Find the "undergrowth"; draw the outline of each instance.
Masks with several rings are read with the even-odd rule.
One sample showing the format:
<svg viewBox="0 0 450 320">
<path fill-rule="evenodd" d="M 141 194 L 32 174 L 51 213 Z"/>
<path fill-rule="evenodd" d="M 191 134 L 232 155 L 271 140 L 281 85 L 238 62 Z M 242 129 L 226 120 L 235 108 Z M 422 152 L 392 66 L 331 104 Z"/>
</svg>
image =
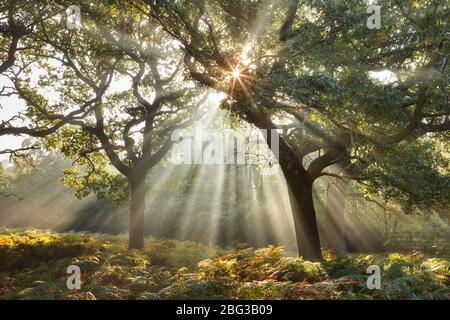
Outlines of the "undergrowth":
<svg viewBox="0 0 450 320">
<path fill-rule="evenodd" d="M 259 249 L 248 248 L 223 250 L 188 241 L 146 239 L 144 251 L 128 251 L 126 237 L 94 234 L 70 233 L 63 234 L 34 230 L 12 230 L 2 229 L 0 233 L 0 299 L 450 299 L 450 262 L 448 257 L 430 257 L 417 252 L 413 254 L 390 253 L 375 255 L 350 255 L 342 257 L 335 257 L 328 253 L 322 263 L 314 263 L 298 258 L 286 257 L 282 247 L 270 247 Z M 369 290 L 366 285 L 367 277 L 366 268 L 373 263 L 381 267 L 382 285 L 380 290 Z M 67 277 L 66 268 L 71 265 L 78 265 L 82 272 L 81 290 L 68 290 L 66 283 Z"/>
</svg>

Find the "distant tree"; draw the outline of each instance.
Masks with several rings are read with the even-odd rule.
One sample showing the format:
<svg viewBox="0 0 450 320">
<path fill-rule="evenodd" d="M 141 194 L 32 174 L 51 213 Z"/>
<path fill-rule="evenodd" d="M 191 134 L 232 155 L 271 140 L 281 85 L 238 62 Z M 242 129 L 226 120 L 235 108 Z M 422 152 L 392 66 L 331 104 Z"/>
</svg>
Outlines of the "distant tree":
<svg viewBox="0 0 450 320">
<path fill-rule="evenodd" d="M 331 176 L 327 190 L 327 217 L 326 221 L 327 243 L 336 253 L 346 253 L 348 249 L 345 211 L 348 197 L 357 195 L 377 204 L 384 210 L 393 211 L 392 206 L 398 206 L 403 209 L 403 213 L 431 214 L 435 212 L 447 212 L 450 205 L 450 182 L 449 159 L 444 153 L 446 143 L 435 138 L 431 139 L 428 137 L 404 142 L 391 146 L 378 147 L 364 157 L 364 165 L 356 165 L 362 162 L 350 163 L 346 166 L 342 166 L 331 168 L 325 174 Z M 355 188 L 351 187 L 352 180 L 357 182 L 360 191 L 355 194 Z M 366 251 L 371 248 L 361 247 Z"/>
<path fill-rule="evenodd" d="M 5 196 L 7 196 L 6 189 L 7 191 L 8 183 L 8 178 L 6 174 L 5 170 L 2 164 L 0 162 L 0 195 Z"/>
</svg>

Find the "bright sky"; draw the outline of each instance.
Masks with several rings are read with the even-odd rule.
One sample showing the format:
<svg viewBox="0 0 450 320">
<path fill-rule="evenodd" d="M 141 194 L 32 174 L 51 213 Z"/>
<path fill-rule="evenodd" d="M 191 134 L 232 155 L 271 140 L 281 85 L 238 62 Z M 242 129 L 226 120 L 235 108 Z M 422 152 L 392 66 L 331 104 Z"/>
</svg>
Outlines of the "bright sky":
<svg viewBox="0 0 450 320">
<path fill-rule="evenodd" d="M 392 83 L 398 80 L 395 74 L 388 70 L 385 70 L 381 71 L 373 71 L 369 72 L 369 76 L 374 80 L 380 81 L 381 83 L 386 84 Z"/>
<path fill-rule="evenodd" d="M 0 97 L 0 122 L 5 121 L 11 118 L 19 112 L 24 110 L 25 106 L 24 102 L 19 100 L 16 96 L 12 96 L 10 97 Z M 0 136 L 0 150 L 16 148 L 20 147 L 24 138 L 23 137 L 7 136 Z M 0 77 L 0 88 L 10 85 L 9 82 L 2 77 Z M 0 161 L 1 161 L 9 157 L 6 155 L 0 156 Z"/>
</svg>

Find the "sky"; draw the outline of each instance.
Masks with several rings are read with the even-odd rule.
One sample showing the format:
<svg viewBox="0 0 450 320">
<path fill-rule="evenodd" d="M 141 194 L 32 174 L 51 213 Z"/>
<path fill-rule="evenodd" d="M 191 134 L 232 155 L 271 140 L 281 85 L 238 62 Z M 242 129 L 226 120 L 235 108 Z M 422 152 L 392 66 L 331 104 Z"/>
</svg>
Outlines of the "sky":
<svg viewBox="0 0 450 320">
<path fill-rule="evenodd" d="M 0 122 L 8 120 L 19 112 L 25 110 L 25 103 L 16 97 L 12 96 L 10 97 L 0 97 Z M 0 150 L 9 149 L 19 148 L 21 145 L 24 138 L 15 136 L 0 136 Z M 3 77 L 0 77 L 0 88 L 6 85 L 9 85 L 8 81 Z M 0 162 L 9 157 L 6 155 L 0 155 Z"/>
</svg>

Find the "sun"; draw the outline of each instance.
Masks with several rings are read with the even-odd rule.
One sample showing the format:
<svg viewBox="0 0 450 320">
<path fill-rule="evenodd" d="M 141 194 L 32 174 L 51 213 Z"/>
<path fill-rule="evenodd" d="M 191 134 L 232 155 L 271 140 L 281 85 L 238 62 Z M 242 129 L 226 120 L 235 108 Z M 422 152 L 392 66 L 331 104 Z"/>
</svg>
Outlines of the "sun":
<svg viewBox="0 0 450 320">
<path fill-rule="evenodd" d="M 231 77 L 235 79 L 239 79 L 241 76 L 241 71 L 239 67 L 233 67 L 231 73 Z"/>
<path fill-rule="evenodd" d="M 230 65 L 230 70 L 225 72 L 228 74 L 228 79 L 231 80 L 230 93 L 234 92 L 237 86 L 239 86 L 247 96 L 250 96 L 250 93 L 249 93 L 244 80 L 249 80 L 253 78 L 244 72 L 248 69 L 247 66 L 243 66 L 241 65 L 243 64 L 239 63 L 237 65 L 233 66 Z"/>
<path fill-rule="evenodd" d="M 238 57 L 232 64 L 231 61 L 227 61 L 228 67 L 225 73 L 226 77 L 224 78 L 229 81 L 231 85 L 228 92 L 233 93 L 237 87 L 239 87 L 239 91 L 243 91 L 246 96 L 250 97 L 251 95 L 247 87 L 247 82 L 255 78 L 253 78 L 250 73 L 253 63 L 250 59 L 248 49 L 245 49 Z"/>
</svg>

